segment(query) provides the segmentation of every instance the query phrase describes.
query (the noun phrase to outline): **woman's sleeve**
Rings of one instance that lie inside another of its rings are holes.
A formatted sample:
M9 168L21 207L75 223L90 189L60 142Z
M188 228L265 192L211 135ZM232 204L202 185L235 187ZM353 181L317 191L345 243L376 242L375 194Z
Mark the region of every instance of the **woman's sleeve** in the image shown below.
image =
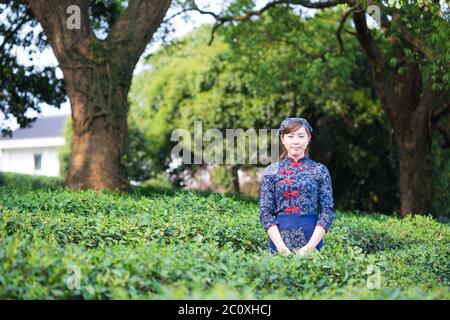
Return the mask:
M275 188L273 176L265 170L262 178L260 190L260 221L266 231L270 228L269 227L278 223L276 220L274 215L276 202L275 201Z
M335 214L333 210L334 202L333 204L332 184L330 174L328 169L324 164L321 176L319 180L318 201L319 209L318 216L319 214L318 220L316 224L321 226L328 232L335 217Z

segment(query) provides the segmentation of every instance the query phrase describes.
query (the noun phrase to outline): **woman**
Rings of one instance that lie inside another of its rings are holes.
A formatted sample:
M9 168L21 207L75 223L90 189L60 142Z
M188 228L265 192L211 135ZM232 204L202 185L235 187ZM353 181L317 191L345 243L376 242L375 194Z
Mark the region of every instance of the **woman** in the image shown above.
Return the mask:
M300 255L305 255L312 252L316 249L320 250L323 245L323 237L329 230L334 219L332 187L330 175L326 166L309 158L307 151L311 138L312 128L305 118L285 118L281 124L278 133L282 150L279 161L270 165L265 169L262 179L260 190L260 220L268 235L269 247L272 253L277 252L284 254L296 253Z

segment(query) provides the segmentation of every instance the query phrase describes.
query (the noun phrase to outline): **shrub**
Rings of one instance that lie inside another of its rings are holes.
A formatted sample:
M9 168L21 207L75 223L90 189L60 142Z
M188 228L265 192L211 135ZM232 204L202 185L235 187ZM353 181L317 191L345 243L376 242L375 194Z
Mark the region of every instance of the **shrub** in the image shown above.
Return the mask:
M331 230L326 236L323 250L306 257L274 255L267 251L267 236L259 222L259 203L230 198L220 194L206 194L174 191L169 194L135 195L88 191L75 191L58 187L33 190L28 183L23 186L17 184L13 187L0 187L0 298L27 299L212 299L432 299L448 299L449 269L448 253L450 234L448 225L440 223L430 217L410 216L402 220L392 217L344 212L339 211ZM368 278L380 274L380 289L368 288ZM79 286L72 286L79 278Z

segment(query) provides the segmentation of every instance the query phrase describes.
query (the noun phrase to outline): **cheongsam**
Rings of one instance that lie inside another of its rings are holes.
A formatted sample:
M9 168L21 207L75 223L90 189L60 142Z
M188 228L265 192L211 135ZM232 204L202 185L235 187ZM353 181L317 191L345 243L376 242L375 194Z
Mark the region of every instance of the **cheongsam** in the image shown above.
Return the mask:
M334 219L332 187L329 171L325 165L311 159L306 155L296 161L287 154L283 159L266 167L263 173L260 190L260 221L266 232L271 225L277 225L284 243L291 251L302 247L309 241L316 226L320 225L328 232ZM277 252L275 245L268 236L268 247L272 253ZM319 251L323 245L322 239L316 247Z

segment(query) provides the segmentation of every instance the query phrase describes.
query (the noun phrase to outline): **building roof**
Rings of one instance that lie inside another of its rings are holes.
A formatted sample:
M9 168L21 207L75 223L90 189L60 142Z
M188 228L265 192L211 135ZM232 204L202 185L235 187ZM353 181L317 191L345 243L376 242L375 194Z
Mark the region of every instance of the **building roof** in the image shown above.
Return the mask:
M35 121L30 124L30 127L22 128L15 129L12 133L12 137L1 137L0 133L0 141L7 141L27 139L42 138L56 138L63 137L64 133L63 133L65 122L70 115L58 115L56 116L48 116L36 119Z

